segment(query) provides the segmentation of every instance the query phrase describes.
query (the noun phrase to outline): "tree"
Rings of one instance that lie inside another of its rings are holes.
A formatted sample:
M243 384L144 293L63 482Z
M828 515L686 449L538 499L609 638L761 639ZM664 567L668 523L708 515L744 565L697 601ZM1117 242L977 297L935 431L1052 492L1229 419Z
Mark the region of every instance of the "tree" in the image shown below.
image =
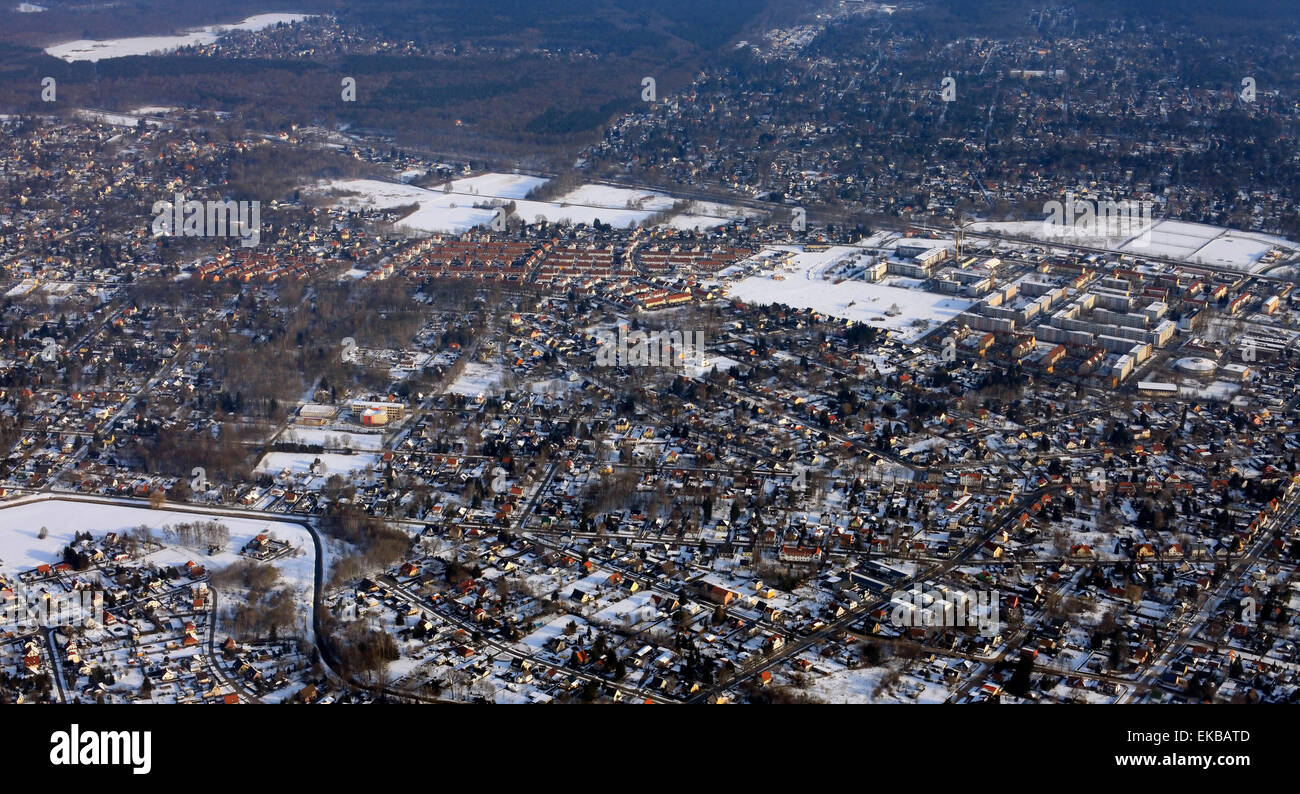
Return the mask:
M1033 667L1033 659L1030 655L1022 653L1014 671L1012 678L1007 686L1007 692L1023 697L1028 694L1031 681L1031 675Z

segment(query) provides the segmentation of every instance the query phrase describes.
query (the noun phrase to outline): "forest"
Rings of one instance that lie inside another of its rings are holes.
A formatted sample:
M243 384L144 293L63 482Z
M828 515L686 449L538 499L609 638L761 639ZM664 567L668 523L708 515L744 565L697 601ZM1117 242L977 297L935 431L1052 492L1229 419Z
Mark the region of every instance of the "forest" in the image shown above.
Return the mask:
M38 95L42 77L56 78L60 107L122 108L149 104L235 112L251 128L283 130L296 123L356 128L392 136L396 142L482 156L558 151L593 139L604 122L641 104L641 79L654 75L660 96L683 86L721 47L754 27L787 12L771 0L668 0L652 3L641 0L513 0L491 4L451 0L297 4L291 11L329 11L359 45L333 49L309 38L293 57L209 57L185 52L68 63L43 54L37 47L68 40L162 32L281 9L236 2L206 4L201 14L189 4L152 0L115 20L92 14L12 14L17 24L0 34L0 109L50 113ZM356 102L341 102L340 82L345 75L356 79ZM401 42L401 55L388 54L382 47Z

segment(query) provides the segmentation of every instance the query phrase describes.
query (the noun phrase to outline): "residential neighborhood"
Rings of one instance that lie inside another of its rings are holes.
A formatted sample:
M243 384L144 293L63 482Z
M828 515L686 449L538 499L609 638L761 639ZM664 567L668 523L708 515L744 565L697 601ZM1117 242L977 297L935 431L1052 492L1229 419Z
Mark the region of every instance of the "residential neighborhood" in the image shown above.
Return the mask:
M32 64L57 74L55 100L0 99L0 545L0 702L11 704L1247 704L1300 702L1300 247L1295 30L1228 31L1210 62L1200 7L1152 22L1070 6L1001 8L978 18L948 3L722 2L733 15L677 6L635 12L601 0L585 11L384 6L368 18L347 2L184 26L146 42L78 6L12 10L15 76ZM223 70L264 80L261 90L203 82Z

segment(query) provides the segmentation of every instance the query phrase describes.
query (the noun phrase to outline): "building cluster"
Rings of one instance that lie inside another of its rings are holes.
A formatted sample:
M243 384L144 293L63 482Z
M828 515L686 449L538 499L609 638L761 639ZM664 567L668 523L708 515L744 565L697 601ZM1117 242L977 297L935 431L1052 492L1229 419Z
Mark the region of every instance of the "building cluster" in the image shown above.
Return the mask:
M348 211L288 197L268 203L260 245L151 236L146 208L182 189L222 199L237 158L310 147L315 131L217 141L170 125L6 119L0 162L14 189L0 208L0 250L7 298L0 310L0 493L160 511L170 503L214 516L301 522L324 548L313 583L283 596L319 614L324 636L300 624L285 636L248 628L277 607L220 576L293 568L303 545L267 530L195 543L125 533L76 538L58 558L4 573L0 598L31 590L102 593L91 621L46 631L20 619L0 635L0 694L7 699L350 702L382 696L425 700L711 702L841 699L849 690L892 701L1295 701L1300 389L1294 355L1300 310L1279 253L1250 270L1017 241L949 243L930 227L858 238L843 228L800 234L776 223L736 222L708 232L541 223L412 239L392 232L398 210ZM960 168L871 119L930 101L923 89L869 70L868 53L824 54L814 26L767 37L757 59L790 82L781 92L746 85L739 73L707 73L680 97L617 124L591 157L699 185L759 185L766 198L803 203L861 201L892 213L947 210L988 189L1020 198L1073 186L996 153L1008 140L1028 152L1054 134L1043 118L1058 68L1096 84L1100 61L1145 32L1053 57L1028 55L986 82L1016 86L996 130L964 137L1001 165L983 185ZM1193 180L1120 172L1104 157L1090 174L1100 195L1123 184L1207 220L1230 212ZM700 360L610 365L600 348L621 333L704 340ZM459 170L393 150L350 144L329 151L360 173ZM799 72L859 111L836 120L787 106L800 87ZM960 86L973 86L997 42L962 40L950 50ZM1071 102L1146 126L1158 111L1145 94L1124 107L1091 92ZM1295 207L1286 186L1250 200L1249 226L1268 226ZM943 148L963 114L936 108L929 132ZM1228 113L1217 96L1186 90L1177 107ZM755 133L782 151L763 164L740 147ZM984 604L983 623L952 619L968 603ZM866 304L829 299L837 288L862 290ZM671 133L677 154L658 156L654 136ZM1126 125L1095 150L1131 143ZM871 46L912 46L883 32ZM704 133L709 119L745 133ZM1254 114L1290 113L1263 99ZM759 283L767 300L737 297Z
M970 208L992 217L1042 218L1044 202L1075 194L1154 203L1162 216L1295 235L1298 184L1266 167L1243 174L1242 189L1223 191L1215 173L1242 173L1237 153L1252 149L1263 130L1279 130L1273 156L1288 161L1298 133L1293 78L1270 68L1239 44L1211 51L1196 28L1171 30L1062 19L1036 26L1031 39L977 35L955 26L937 54L930 15L915 8L882 13L870 3L827 3L815 23L774 30L761 42L742 42L729 59L699 71L692 83L649 108L630 112L606 127L604 139L584 152L586 166L597 174L630 175L658 185L733 192L830 212L844 206L892 217L945 217L956 221ZM1197 59L1193 52L1238 63L1241 75L1176 78L1178 57ZM1056 167L1065 148L1082 158L1070 168ZM1243 100L1242 79L1250 74L1260 89ZM1196 169L1177 166L1195 159Z

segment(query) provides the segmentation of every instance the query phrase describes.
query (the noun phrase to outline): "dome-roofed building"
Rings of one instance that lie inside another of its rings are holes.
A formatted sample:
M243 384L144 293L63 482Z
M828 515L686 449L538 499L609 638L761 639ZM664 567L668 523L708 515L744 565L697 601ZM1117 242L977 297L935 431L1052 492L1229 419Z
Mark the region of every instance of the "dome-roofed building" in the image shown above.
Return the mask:
M1212 359L1201 357L1186 357L1181 358L1174 362L1174 368L1179 371L1187 374L1201 376L1213 375L1217 369L1217 365Z

